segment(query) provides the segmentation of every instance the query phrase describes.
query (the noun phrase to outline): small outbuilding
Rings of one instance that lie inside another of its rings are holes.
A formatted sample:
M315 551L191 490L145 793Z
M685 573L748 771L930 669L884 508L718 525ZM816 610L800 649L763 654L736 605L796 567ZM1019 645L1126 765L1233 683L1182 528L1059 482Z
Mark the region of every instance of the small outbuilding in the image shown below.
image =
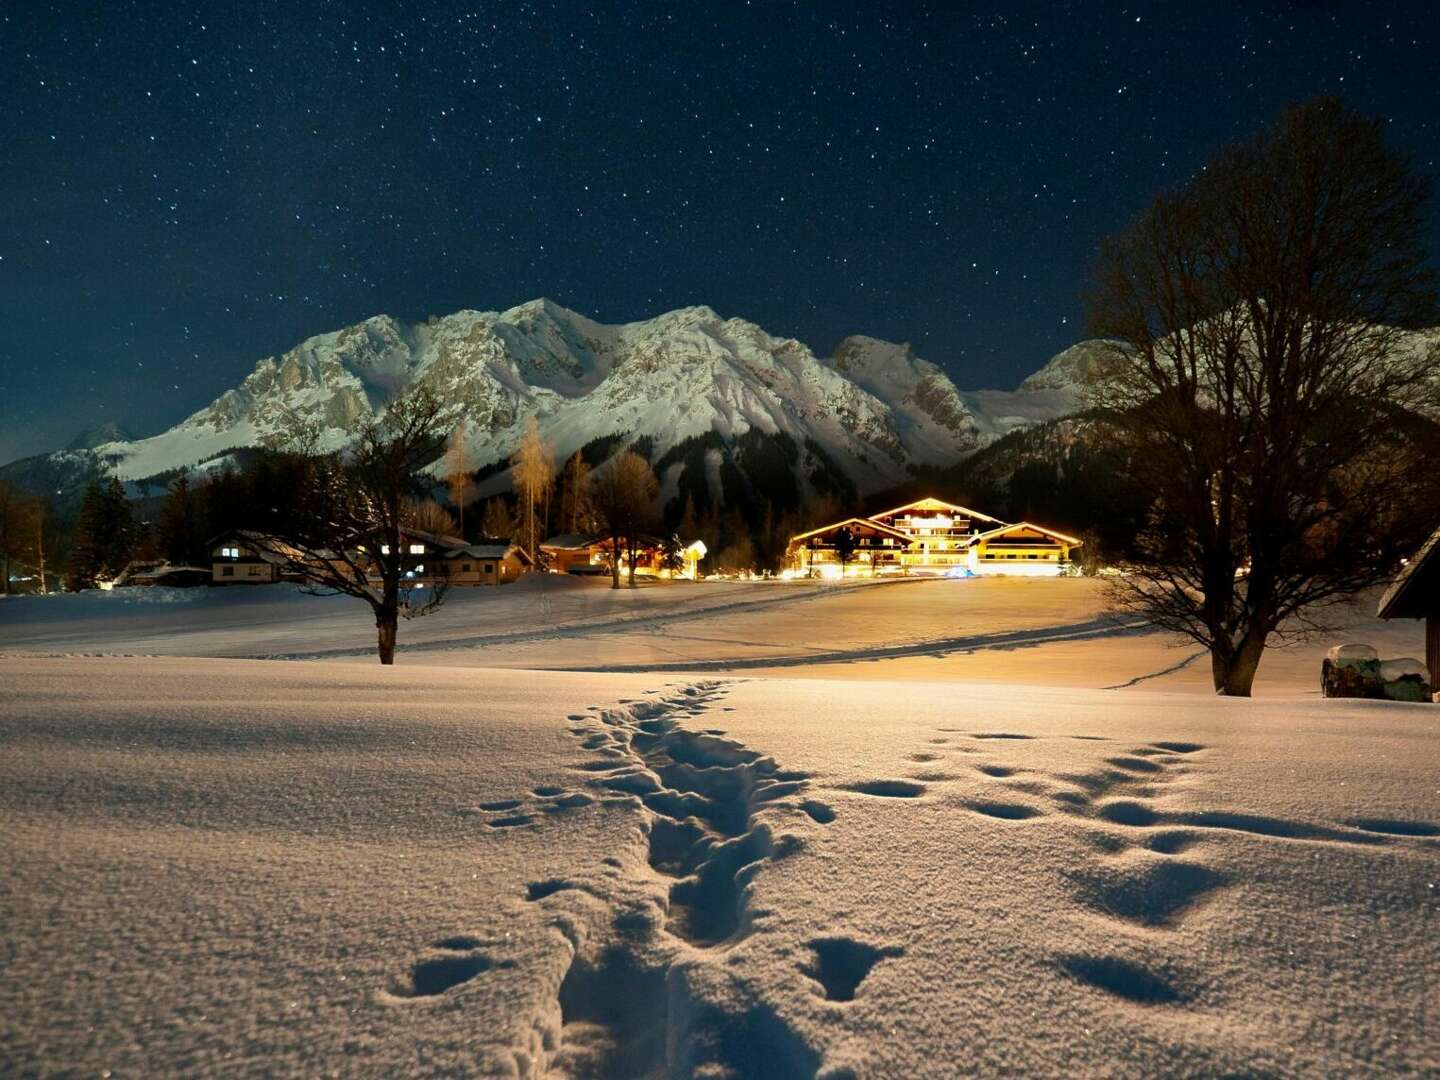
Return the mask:
M1440 530L1438 528L1412 559L1407 562L1379 602L1377 614L1381 619L1425 619L1426 650L1425 659L1432 681L1440 681Z

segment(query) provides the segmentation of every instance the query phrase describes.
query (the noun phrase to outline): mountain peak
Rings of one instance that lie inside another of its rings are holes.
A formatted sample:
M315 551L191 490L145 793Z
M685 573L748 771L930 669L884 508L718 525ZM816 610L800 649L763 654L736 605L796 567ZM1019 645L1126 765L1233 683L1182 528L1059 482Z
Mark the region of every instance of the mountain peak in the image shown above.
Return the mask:
M247 447L282 444L298 419L319 428L326 448L340 448L404 386L429 386L446 405L445 422L464 425L468 468L504 464L532 417L559 459L603 440L648 438L666 496L721 484L718 501L751 497L726 465L744 461L766 437L789 459L797 498L823 477L842 476L863 492L893 486L917 465L950 466L984 443L994 428L984 399L960 392L940 367L916 355L912 346L858 334L843 339L829 359L819 359L804 342L777 337L741 317L722 317L706 304L681 307L639 322L600 324L542 295L502 311L463 310L410 325L383 314L305 340L283 353L260 361L248 378L181 423L152 438L133 440L111 425L85 435L88 444L107 443L107 460L117 476L136 483ZM505 483L504 472L495 472L492 485Z
M125 442L133 440L133 435L115 421L107 421L85 428L64 448L68 451L88 450L113 442Z

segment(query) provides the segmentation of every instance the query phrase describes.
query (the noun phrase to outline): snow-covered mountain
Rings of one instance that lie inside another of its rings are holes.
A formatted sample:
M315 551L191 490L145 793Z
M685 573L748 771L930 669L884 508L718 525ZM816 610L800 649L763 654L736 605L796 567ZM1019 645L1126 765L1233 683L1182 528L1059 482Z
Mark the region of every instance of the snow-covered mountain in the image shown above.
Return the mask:
M560 460L600 437L648 438L654 461L698 438L720 457L750 432L777 439L803 489L815 473L843 472L863 493L903 481L914 466L949 466L1005 431L1074 410L1076 386L1059 375L1011 392L961 392L938 366L916 356L911 348L866 337L848 337L825 359L797 340L775 337L742 318L723 318L707 307L682 308L641 322L605 326L543 298L500 312L464 311L411 326L384 315L307 340L280 356L263 359L243 382L179 424L151 438L107 441L93 451L117 476L130 482L225 459L228 450L284 444L300 419L321 429L323 445L338 447L397 390L420 385L432 387L447 405L450 424L463 422L469 467L476 469L508 459L532 415ZM1033 378L1045 376L1072 348ZM661 476L673 492L675 476Z

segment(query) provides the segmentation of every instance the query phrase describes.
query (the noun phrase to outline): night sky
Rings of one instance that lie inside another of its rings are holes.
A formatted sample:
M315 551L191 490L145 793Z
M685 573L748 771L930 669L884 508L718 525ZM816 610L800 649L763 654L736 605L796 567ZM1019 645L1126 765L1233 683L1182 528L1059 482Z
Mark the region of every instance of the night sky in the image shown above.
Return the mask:
M56 447L90 424L111 420L152 435L241 379L259 358L381 311L412 320L465 308L500 309L543 295L602 321L629 321L698 302L805 341L823 355L848 332L909 341L966 387L1009 387L1083 333L1078 297L1100 233L1117 229L1159 188L1179 181L1221 142L1269 123L1286 103L1328 91L1388 123L1392 141L1431 174L1440 155L1440 17L1434 4L972 4L834 3L494 4L13 2L0 6L0 461ZM1440 252L1434 207L1429 249Z

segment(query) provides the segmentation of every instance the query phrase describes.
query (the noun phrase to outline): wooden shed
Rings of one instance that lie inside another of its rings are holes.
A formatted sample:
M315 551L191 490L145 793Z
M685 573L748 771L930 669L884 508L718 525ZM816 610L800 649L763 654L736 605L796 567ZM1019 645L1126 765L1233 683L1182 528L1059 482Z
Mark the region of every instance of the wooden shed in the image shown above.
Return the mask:
M1402 569L1379 603L1377 614L1381 619L1424 619L1426 626L1425 662L1433 684L1440 680L1440 529L1438 529Z

